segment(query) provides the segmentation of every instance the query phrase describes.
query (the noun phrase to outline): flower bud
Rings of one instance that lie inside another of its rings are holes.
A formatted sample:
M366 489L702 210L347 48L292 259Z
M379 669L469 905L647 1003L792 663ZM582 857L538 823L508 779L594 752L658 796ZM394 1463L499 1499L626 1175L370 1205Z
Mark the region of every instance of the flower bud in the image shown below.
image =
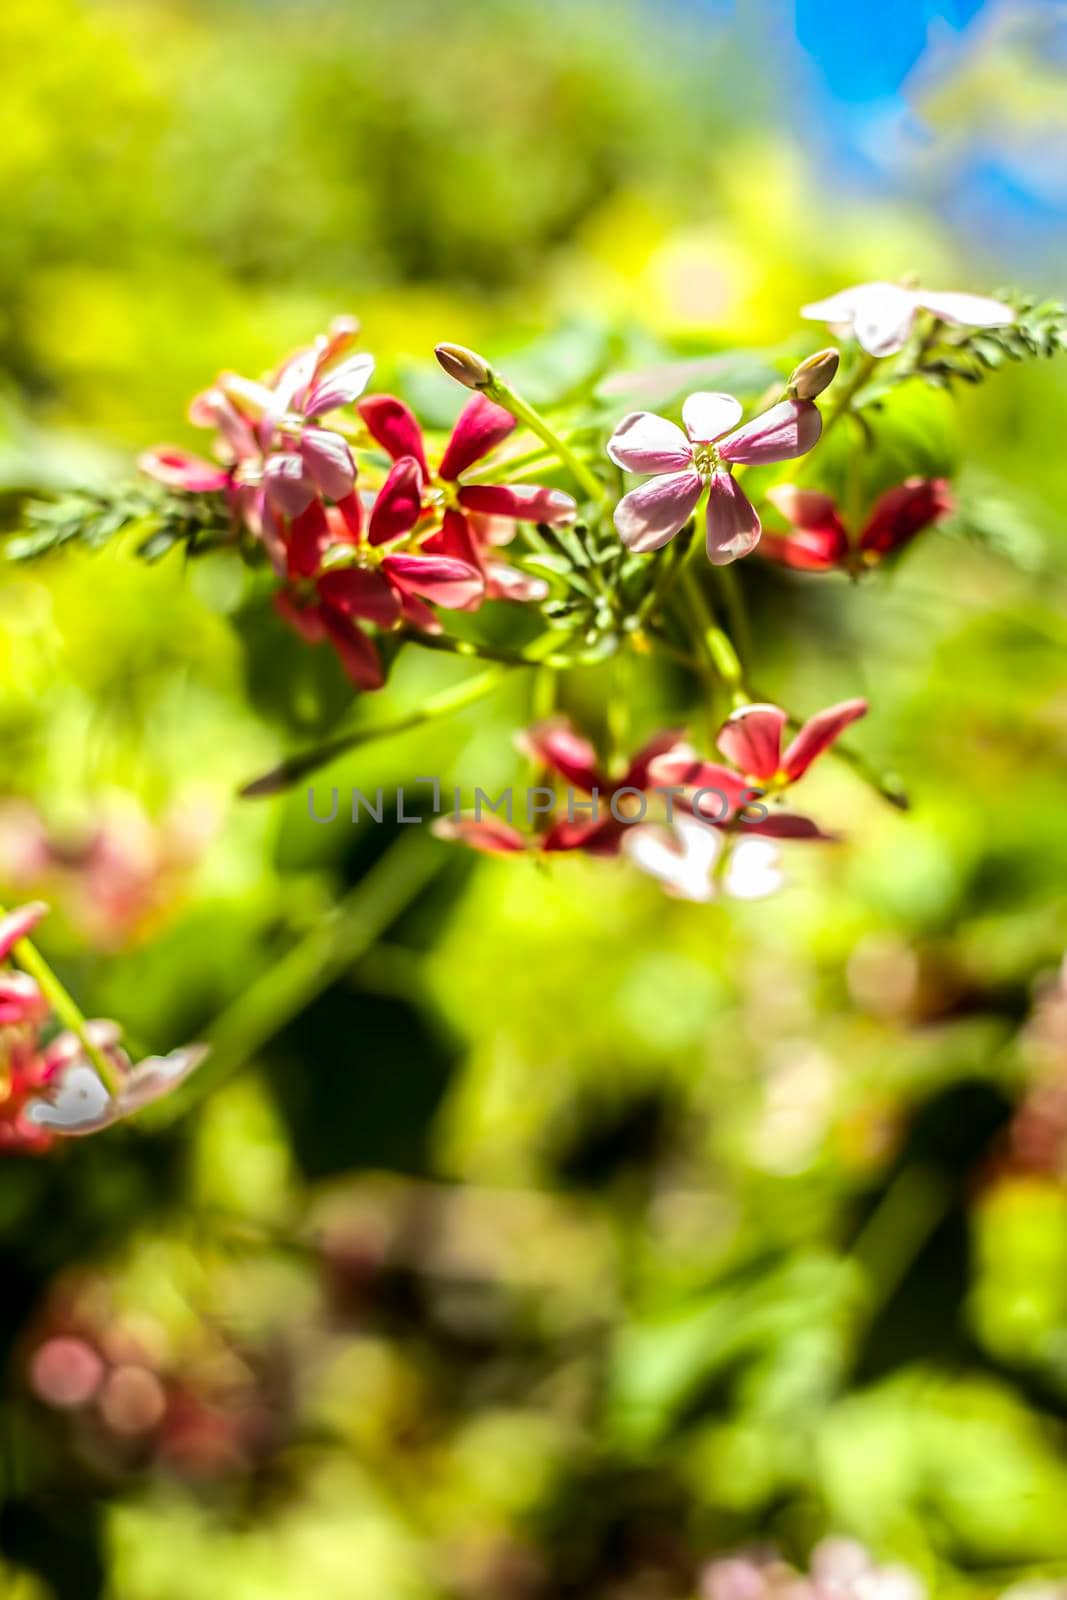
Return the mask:
M790 394L801 400L813 400L829 386L836 376L840 360L840 354L836 348L830 347L813 354L797 366L789 379L788 386Z
M435 355L442 368L451 378L470 389L479 390L485 389L491 382L493 375L490 367L481 356L461 345L453 343L441 343L435 349Z

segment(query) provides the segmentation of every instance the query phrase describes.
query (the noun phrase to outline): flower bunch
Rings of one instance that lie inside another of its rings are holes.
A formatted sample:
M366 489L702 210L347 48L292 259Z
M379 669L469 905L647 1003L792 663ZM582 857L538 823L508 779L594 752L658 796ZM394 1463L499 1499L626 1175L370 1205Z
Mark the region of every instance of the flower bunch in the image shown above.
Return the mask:
M83 1020L42 959L25 942L49 908L43 903L34 901L0 917L0 1148L30 1152L48 1149L54 1135L81 1135L104 1129L170 1092L191 1073L207 1053L204 1046L188 1046L165 1056L152 1056L134 1065L122 1045L121 1025L108 1019ZM10 958L20 956L33 972L13 966Z

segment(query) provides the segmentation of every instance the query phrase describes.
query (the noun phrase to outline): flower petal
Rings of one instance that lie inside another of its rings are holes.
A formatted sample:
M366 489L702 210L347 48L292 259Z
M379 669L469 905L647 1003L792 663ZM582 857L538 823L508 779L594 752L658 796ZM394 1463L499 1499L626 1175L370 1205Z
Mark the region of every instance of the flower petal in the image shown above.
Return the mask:
M860 539L860 549L868 553L884 555L906 544L926 527L947 515L953 507L946 480L913 477L884 493L876 503Z
M215 492L226 488L229 482L228 472L196 455L176 447L162 445L144 452L138 458L138 468L158 482L192 493Z
M301 434L298 449L308 475L318 490L333 501L340 501L351 493L355 482L356 470L349 446L342 436L331 430L306 427Z
M780 859L777 847L771 840L741 837L733 843L723 876L723 891L732 898L747 900L764 898L777 892L785 881L779 863Z
M787 537L764 530L759 545L759 557L793 570L813 572L827 572L839 565L845 552L840 550L835 537L811 532L798 531Z
M515 739L516 747L530 760L550 768L567 782L589 794L595 788L609 794L615 786L600 773L596 751L590 742L576 732L565 719L558 718L536 724L520 732Z
M280 516L288 518L296 517L308 507L315 498L315 486L300 455L292 452L277 452L269 456L265 464L263 474L264 489L270 505Z
M622 840L622 850L638 868L659 880L670 895L696 902L707 902L713 899L715 891L711 871L723 847L723 837L712 828L680 816L671 829L654 824L641 824L627 829Z
M476 819L472 816L456 817L439 817L433 822L431 830L437 837L450 842L457 842L484 853L493 854L509 854L523 852L527 847L527 840L519 831L501 819L490 815Z
M828 570L843 561L848 552L848 537L831 495L783 483L767 490L767 499L793 525L789 538L764 530L760 548L761 556L797 570Z
M368 526L368 535L371 545L377 545L409 533L418 522L422 507L423 475L415 457L407 456L397 460L378 493L371 511Z
M704 487L698 473L690 469L682 472L657 476L624 496L615 508L614 523L624 544L632 551L643 553L659 548L670 540L684 525L692 513Z
M825 321L855 337L868 353L880 357L896 353L904 345L914 321L918 302L915 292L887 282L873 282L854 287L822 301L802 307L801 314L810 319Z
M465 485L458 490L458 502L466 509L477 514L499 515L523 521L559 526L566 525L574 521L577 513L576 503L570 495L561 490L533 485L512 487L500 485Z
M729 472L718 470L711 477L706 513L706 547L709 560L716 566L723 566L750 553L759 542L761 531L760 519L744 491Z
M22 1108L22 1116L35 1127L67 1135L87 1134L109 1126L117 1120L120 1114L118 1103L110 1094L93 1068L82 1057L76 1057L70 1064L62 1068L45 1095L28 1100Z
M807 721L787 749L782 760L782 767L792 782L806 772L814 760L835 742L847 726L867 713L868 705L866 700L857 698L829 707Z
M1017 320L1017 313L1011 305L993 298L964 292L948 291L942 292L919 290L914 293L917 303L943 321L975 327L997 327L1011 325Z
M317 605L302 606L286 590L277 590L271 602L278 616L297 631L308 644L321 644L326 637L320 609Z
M679 787L695 791L706 789L725 798L729 816L738 810L752 790L749 780L743 775L720 764L704 760L687 743L678 743L665 753L656 757L650 764L650 777L652 785L667 788ZM729 817L709 816L709 820L724 821ZM710 807L710 800L707 808L718 811L721 807ZM703 802L699 810L706 811Z
M20 971L2 970L0 974L0 1027L4 1027L42 1019L49 1013L49 1004L33 977Z
M324 509L319 501L314 501L290 522L286 543L287 569L289 577L313 577L318 573L325 553L330 543L330 530Z
M636 412L623 418L615 429L606 447L609 458L625 470L637 473L669 473L684 470L692 464L692 448L684 433L676 424L654 413Z
M778 773L781 763L781 741L787 718L785 711L769 703L754 703L740 708L731 715L720 730L717 740L718 747L742 772L761 780L770 780Z
M541 851L548 853L578 851L599 858L618 856L628 824L618 821L611 813L594 821L571 820L565 817L556 821L541 840Z
M475 394L460 414L439 466L439 476L446 480L454 480L476 461L481 459L512 433L517 425L516 420L511 414L481 394Z
M721 459L734 463L761 464L792 459L810 450L818 440L822 429L821 415L813 402L787 399L755 418L722 441L718 448Z
M402 401L392 395L373 395L362 400L356 408L372 436L395 461L409 455L416 460L424 477L428 479L430 475L426 459L422 431L414 414Z
M383 686L384 676L379 658L373 644L355 622L328 607L323 607L320 612L324 632L335 649L345 673L353 684L361 690L374 690Z
M716 439L736 426L744 412L741 404L731 395L719 392L699 392L691 395L683 402L682 413L684 426L689 439L694 443L705 443Z
M119 1097L120 1115L128 1115L172 1092L202 1063L209 1053L207 1044L193 1044L182 1047L163 1056L151 1056L138 1063L131 1069L126 1083Z
M618 788L646 789L650 782L650 773L654 764L667 753L678 748L682 732L678 729L664 729L652 736L632 757L625 775L619 782Z
M486 598L520 602L538 603L548 598L551 589L546 580L528 574L503 562L490 560L484 564L486 584Z
M482 570L482 553L469 518L456 508L450 508L444 512L441 528L422 541L421 548L423 552L447 556Z
M315 383L303 407L303 414L310 420L351 404L363 393L374 370L374 358L365 351L349 357L327 372Z
M400 617L400 604L397 594L382 573L358 568L340 568L322 573L317 582L318 593L325 604L346 616L360 618L386 628L394 626Z
M418 553L389 555L382 561L382 572L402 591L420 596L447 609L461 610L479 602L484 597L484 580L480 571L464 562L448 557Z
M7 959L16 943L27 937L50 909L46 902L36 901L19 907L0 917L0 960Z

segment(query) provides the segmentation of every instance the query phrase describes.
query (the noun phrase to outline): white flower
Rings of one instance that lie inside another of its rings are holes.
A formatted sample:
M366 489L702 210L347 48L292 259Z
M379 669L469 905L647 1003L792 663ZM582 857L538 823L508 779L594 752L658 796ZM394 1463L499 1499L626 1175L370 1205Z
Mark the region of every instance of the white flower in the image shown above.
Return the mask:
M697 902L709 902L720 893L736 899L759 899L773 894L784 884L776 845L767 838L744 836L735 838L721 876L713 876L713 871L723 851L725 842L723 833L690 817L677 816L670 828L653 824L630 827L623 838L623 850L641 870L658 879L671 895Z
M25 1103L22 1115L34 1126L59 1135L85 1135L107 1127L174 1090L206 1058L208 1046L200 1044L183 1047L165 1056L152 1056L133 1066L118 1045L115 1024L94 1022L89 1024L91 1041L106 1052L124 1080L120 1091L112 1095L84 1054L74 1034L61 1035L49 1048L48 1054L54 1069L43 1092Z
M898 352L907 340L919 311L926 310L944 322L974 327L994 327L1010 325L1017 319L1010 305L992 298L954 291L939 292L905 288L894 283L872 282L847 289L826 299L800 308L802 317L827 322L839 337L854 337L870 355L884 357Z

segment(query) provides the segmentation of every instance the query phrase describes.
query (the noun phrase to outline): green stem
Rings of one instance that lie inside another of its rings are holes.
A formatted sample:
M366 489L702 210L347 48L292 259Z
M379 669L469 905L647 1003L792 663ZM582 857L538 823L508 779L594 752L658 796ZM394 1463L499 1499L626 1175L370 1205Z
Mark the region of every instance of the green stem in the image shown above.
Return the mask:
M36 947L29 939L23 939L14 946L13 954L20 967L35 980L58 1020L77 1037L85 1054L108 1091L114 1098L123 1089L123 1078L118 1068L90 1038L86 1018L73 998ZM0 918L5 914L4 907L0 905Z
M218 1016L205 1035L212 1054L183 1094L168 1102L164 1116L167 1122L213 1091L229 1074L243 1066L321 993L345 974L378 940L442 867L449 853L436 847L421 825L416 832L398 837L350 893L282 958L274 962Z
M482 390L492 400L510 412L545 443L568 469L590 499L599 503L606 498L605 488L586 465L538 412L512 388L502 376L494 372Z
M467 679L427 699L419 709L392 721L357 729L313 749L288 758L274 769L244 786L239 793L244 798L255 798L277 794L349 751L378 740L406 732L471 705L492 692L507 676L505 668L497 666L476 677ZM509 666L527 666L535 663L509 658Z

